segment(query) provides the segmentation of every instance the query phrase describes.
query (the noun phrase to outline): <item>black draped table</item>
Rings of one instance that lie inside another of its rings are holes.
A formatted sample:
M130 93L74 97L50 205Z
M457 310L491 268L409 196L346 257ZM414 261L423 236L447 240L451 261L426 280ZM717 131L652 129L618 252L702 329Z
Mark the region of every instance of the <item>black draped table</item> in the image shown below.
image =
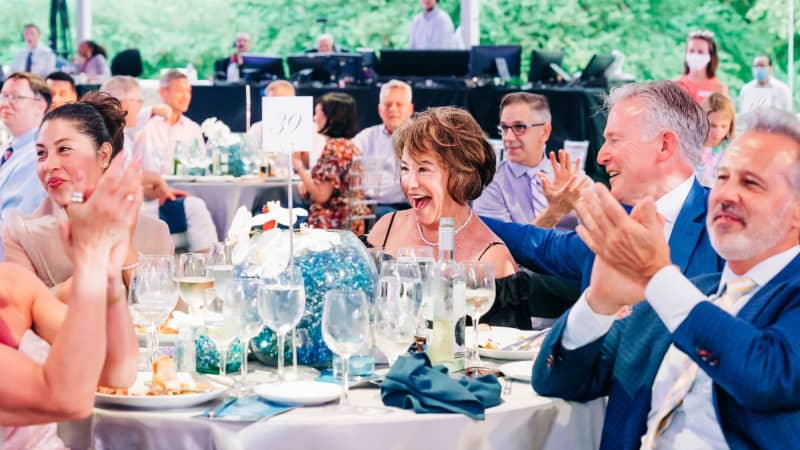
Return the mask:
M587 174L597 180L606 180L607 176L602 168L596 164L596 155L603 142L603 132L606 121L606 113L602 108L603 90L592 88L562 87L534 87L525 91L541 94L548 98L553 118L553 132L547 146L549 151L562 148L564 140L588 140L589 146L585 169ZM198 122L210 117L216 117L226 123L234 131L244 131L249 116L250 124L261 119L261 103L262 89L240 85L195 85L193 89L193 98L187 116ZM462 85L452 86L429 86L422 85L414 87L413 101L417 112L432 106L456 106L468 110L491 138L499 138L496 130L499 114L498 107L502 96L517 89L497 87L470 88ZM298 95L318 97L328 92L342 92L353 96L357 102L360 128L364 128L381 122L378 114L379 86L349 86L344 88L330 87L301 87L297 89Z

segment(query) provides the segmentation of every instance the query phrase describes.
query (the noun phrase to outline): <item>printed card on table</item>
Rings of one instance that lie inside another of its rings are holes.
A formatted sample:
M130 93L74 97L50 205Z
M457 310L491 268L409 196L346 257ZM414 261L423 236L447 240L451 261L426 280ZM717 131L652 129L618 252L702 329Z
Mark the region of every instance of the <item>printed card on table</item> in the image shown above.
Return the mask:
M313 144L313 98L309 96L301 96L297 97L262 97L262 103L263 149L268 152L281 153L290 153L294 151L310 151Z

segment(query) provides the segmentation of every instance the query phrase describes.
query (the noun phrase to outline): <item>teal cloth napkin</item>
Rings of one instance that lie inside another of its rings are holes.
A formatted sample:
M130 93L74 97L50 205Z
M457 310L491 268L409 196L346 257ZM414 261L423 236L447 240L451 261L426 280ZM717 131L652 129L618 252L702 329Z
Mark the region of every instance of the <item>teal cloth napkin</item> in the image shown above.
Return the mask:
M476 420L484 420L484 409L501 403L501 387L496 377L491 374L472 379L464 377L456 379L450 376L446 367L439 365L432 367L427 355L422 353L399 356L381 385L381 394L384 405L406 409L412 409L417 413L458 413L466 415Z

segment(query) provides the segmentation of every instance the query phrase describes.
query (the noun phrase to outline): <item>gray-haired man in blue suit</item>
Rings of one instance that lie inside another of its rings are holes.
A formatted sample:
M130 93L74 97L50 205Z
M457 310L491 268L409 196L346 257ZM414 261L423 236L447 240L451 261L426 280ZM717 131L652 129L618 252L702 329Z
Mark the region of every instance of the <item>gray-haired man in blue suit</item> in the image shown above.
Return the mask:
M546 339L533 370L533 386L540 394L580 401L609 396L601 449L737 449L800 448L800 243L800 121L790 113L772 109L754 111L747 121L748 129L726 149L710 193L706 226L714 249L728 261L722 273L689 280L671 261L670 248L663 236L663 221L650 198L638 203L629 216L601 185L584 193L577 207L582 223L576 231L597 256L588 288L572 309L560 319ZM622 306L632 306L631 315L615 321L615 314Z

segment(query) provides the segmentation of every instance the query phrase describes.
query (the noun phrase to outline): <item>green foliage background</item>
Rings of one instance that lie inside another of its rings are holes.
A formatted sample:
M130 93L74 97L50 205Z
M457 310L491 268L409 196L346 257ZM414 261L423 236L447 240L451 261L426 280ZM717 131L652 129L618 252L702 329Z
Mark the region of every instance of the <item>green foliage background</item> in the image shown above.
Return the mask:
M716 33L720 46L719 77L730 86L734 95L751 77L750 63L754 54L764 52L773 56L776 77L786 80L787 52L787 0L481 0L481 43L520 43L528 55L533 48L563 49L566 56L565 65L568 70L579 70L594 53L620 49L626 56L625 70L641 80L676 78L681 72L686 32L697 29L708 29ZM328 18L327 31L332 32L340 45L349 48L367 47L380 48L405 46L411 19L420 10L417 0L175 0L169 2L150 0L93 0L94 38L113 54L123 49L134 47L141 49L145 60L145 77L154 77L161 68L194 64L202 78L210 78L214 59L229 54L235 31L249 31L254 37L253 51L282 55L293 53L314 45L314 39L324 28L315 20L320 17ZM49 0L0 0L0 61L7 64L21 45L20 34L22 23L35 22L47 32ZM440 0L442 6L459 26L459 0ZM69 3L73 33L75 3ZM527 67L527 55L522 66Z

